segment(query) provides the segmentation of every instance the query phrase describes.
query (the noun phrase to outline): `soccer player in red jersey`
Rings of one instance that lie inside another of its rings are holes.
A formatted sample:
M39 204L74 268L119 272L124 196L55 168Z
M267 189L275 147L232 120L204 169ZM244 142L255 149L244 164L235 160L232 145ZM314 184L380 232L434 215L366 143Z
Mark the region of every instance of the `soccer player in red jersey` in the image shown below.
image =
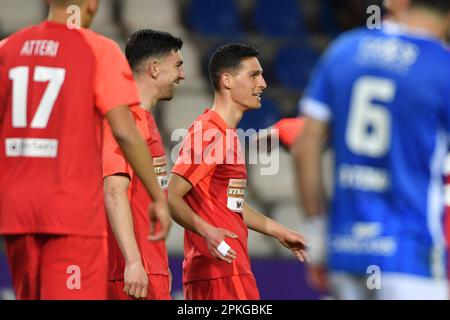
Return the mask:
M302 236L259 213L244 202L247 174L235 128L246 111L261 108L260 96L266 85L258 59L258 50L243 44L230 44L222 47L213 54L209 63L209 73L215 92L215 100L212 108L205 111L191 126L182 146L179 157L173 169L169 185L169 203L175 221L185 227L185 258L183 268L184 295L186 299L259 299L259 294L254 276L251 270L247 244L248 228L273 237L290 250L303 262L306 257L305 242Z
M0 49L0 232L4 237L14 287L17 299L105 299L107 291L107 267L106 216L103 202L101 156L101 120L106 116L114 134L127 158L156 202L151 213L162 219L163 234L167 234L170 224L170 216L163 192L159 188L154 172L147 165L151 160L145 143L135 125L128 107L141 101L129 65L117 45L112 41L86 29L90 24L97 10L98 0L49 0L50 9L48 21L26 28L1 41ZM80 28L66 23L73 18L67 13L68 5L78 5Z
M168 258L165 242L158 238L149 240L148 231L151 223L146 209L152 200L147 194L143 186L123 156L111 133L109 126L105 123L103 151L103 166L105 201L112 231L108 236L109 258L109 286L108 291L110 299L131 299L136 298L159 299L170 299L170 286ZM137 83L141 98L141 105L131 107L138 128L146 140L153 159L153 167L162 190L167 191L167 161L163 144L151 110L159 101L172 99L176 86L185 78L181 53L182 40L164 32L145 29L136 32L128 39L125 52ZM160 229L159 223L153 228Z

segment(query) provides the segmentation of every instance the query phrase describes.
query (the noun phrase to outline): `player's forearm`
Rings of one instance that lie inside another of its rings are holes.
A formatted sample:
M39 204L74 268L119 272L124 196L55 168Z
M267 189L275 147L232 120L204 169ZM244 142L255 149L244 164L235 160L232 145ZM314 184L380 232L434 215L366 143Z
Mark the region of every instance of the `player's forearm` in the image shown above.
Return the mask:
M260 213L253 208L247 204L244 204L243 213L244 220L248 228L257 232L276 238L277 239L282 232L283 234L284 226L264 215Z
M108 217L112 230L127 264L132 263L141 262L141 256L135 237L131 209L128 200L126 191L119 187L109 185L105 181L104 192L106 210L107 208Z
M313 216L325 211L325 206L324 187L322 181L321 160L323 140L303 134L297 141L294 150L295 165L298 185L300 193L301 204L307 216Z
M153 166L153 161L146 144L135 124L130 113L126 107L117 107L107 113L107 118L113 133L127 160L131 165L139 178L154 201L165 201L165 196L157 181ZM126 108L125 110L121 108Z
M212 227L212 226L203 219L192 210L184 200L181 196L172 194L169 189L169 205L172 215L173 220L183 227L187 229L204 237L207 233Z

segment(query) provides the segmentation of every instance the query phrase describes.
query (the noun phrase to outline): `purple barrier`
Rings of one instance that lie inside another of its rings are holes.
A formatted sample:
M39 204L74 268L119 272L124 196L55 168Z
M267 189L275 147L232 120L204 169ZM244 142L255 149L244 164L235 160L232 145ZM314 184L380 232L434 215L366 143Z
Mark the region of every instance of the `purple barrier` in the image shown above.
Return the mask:
M320 295L312 289L306 284L305 273L305 265L293 259L273 258L251 258L252 269L256 278L260 292L261 299L266 300L315 300L320 298ZM170 257L169 260L171 270L173 274L173 285L172 294L174 299L182 299L182 284L181 275L182 257Z
M14 299L14 293L12 289L11 279L9 270L5 254L4 256L4 252L1 251L1 242L0 245L0 300L7 300Z
M0 251L0 289L6 287L11 287L11 280L9 270L6 259L6 257L3 252Z

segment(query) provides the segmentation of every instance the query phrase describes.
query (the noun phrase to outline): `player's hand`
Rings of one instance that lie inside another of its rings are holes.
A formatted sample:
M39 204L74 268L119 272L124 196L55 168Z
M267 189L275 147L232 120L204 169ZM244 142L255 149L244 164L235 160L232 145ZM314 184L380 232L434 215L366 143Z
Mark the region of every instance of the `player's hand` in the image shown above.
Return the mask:
M287 248L293 252L298 259L302 262L309 261L309 257L306 251L307 247L306 245L306 241L303 236L296 232L289 229L285 228L281 235L277 238L280 243Z
M124 292L134 298L139 299L147 297L148 283L148 277L146 272L141 262L130 264L126 264L124 275Z
M206 234L205 239L207 242L208 248L211 254L216 258L220 260L224 260L229 263L236 259L236 253L231 247L225 256L220 253L218 249L217 249L221 242L225 241L226 237L235 239L239 237L230 231L225 229L212 227Z
M326 267L325 267L321 265L309 264L307 267L307 281L310 286L321 293L327 293L329 288L328 283L328 276Z
M157 201L149 205L150 221L150 234L147 238L152 241L157 241L166 239L170 230L171 225L172 221L167 201ZM159 221L161 228L157 233L156 231L156 222Z

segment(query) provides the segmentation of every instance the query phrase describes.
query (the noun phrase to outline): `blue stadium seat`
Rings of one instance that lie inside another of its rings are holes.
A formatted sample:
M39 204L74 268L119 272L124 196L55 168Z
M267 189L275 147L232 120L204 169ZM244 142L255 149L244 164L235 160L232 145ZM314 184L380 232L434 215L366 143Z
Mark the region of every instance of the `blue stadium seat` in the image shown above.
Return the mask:
M319 18L321 27L322 27L322 31L333 37L337 36L339 33L343 32L342 28L340 28L334 13L333 10L332 3L331 5L331 0L323 0L321 1Z
M261 103L262 103L261 109L246 112L238 126L238 128L245 130L252 129L258 130L267 128L282 118L282 114L277 104L271 99L263 98Z
M194 31L206 36L230 36L242 34L242 28L238 11L235 0L193 0L187 10L187 22Z
M257 30L259 32L266 36L273 37L296 37L304 33L305 31L303 23L303 19L298 2L297 0L257 0L253 14L254 23Z
M281 48L276 55L274 61L274 68L273 72L276 79L281 85L289 89L298 90L303 90L306 85L312 70L320 54L315 50L309 47L306 47L293 45Z

